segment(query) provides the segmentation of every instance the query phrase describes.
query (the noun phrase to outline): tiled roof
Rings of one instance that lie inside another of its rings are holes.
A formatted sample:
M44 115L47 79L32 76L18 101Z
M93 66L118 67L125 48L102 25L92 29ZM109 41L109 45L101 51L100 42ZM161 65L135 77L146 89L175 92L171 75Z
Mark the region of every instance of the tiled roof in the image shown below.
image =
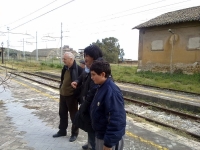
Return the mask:
M184 9L171 12L166 13L161 15L146 22L136 26L132 29L138 29L143 28L156 26L160 26L170 24L185 22L192 21L200 21L200 6L195 6L197 7L192 7Z

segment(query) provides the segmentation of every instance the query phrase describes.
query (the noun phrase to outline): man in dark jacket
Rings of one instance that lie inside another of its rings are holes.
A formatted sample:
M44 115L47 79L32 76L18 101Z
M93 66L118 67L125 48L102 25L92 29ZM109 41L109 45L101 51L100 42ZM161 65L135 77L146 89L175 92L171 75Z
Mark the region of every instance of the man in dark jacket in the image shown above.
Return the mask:
M52 136L55 137L66 136L67 133L66 130L68 126L68 110L70 115L71 121L74 119L75 115L78 110L78 100L77 102L78 96L78 89L74 89L71 85L71 82L75 80L80 76L82 72L82 68L76 64L75 58L73 54L70 52L65 52L63 58L64 66L62 70L61 76L60 93L59 111L60 121L59 127L59 131L55 134ZM77 137L79 132L78 127L77 127L73 124L72 123L71 131L71 135L69 141L71 142L75 141Z
M91 73L91 77L95 84L98 84L99 86L97 90L91 105L90 108L90 114L92 122L92 126L95 131L96 140L95 138L96 145L95 150L123 150L124 142L123 137L125 133L126 121L126 113L124 107L124 100L121 91L118 87L113 81L110 77L111 73L111 69L109 63L105 61L94 61L90 69Z
M100 48L96 45L90 45L84 49L85 69L80 77L76 81L72 82L72 86L75 88L79 86L81 86L81 94L80 98L82 102L78 112L77 113L80 118L75 118L75 121L78 127L88 133L88 142L86 145L82 146L83 149L87 149L90 148L93 150L95 150L95 133L92 127L91 122L90 114L89 113L90 105L92 101L97 88L97 87L91 79L90 71L90 67L94 61L95 60L101 60L102 58L102 52Z

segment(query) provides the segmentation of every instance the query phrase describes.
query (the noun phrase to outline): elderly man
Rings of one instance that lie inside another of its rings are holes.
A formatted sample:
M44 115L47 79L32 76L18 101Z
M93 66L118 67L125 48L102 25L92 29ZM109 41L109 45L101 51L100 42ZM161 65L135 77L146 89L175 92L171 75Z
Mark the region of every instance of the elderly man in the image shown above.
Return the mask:
M63 58L64 67L63 67L61 75L60 94L59 110L60 122L59 127L59 131L55 134L53 135L54 139L55 137L66 136L67 133L66 130L68 126L68 110L70 115L71 121L74 119L75 115L78 110L78 102L77 100L79 95L78 92L79 89L76 89L72 88L71 83L71 82L75 80L80 76L82 72L82 68L76 64L75 57L71 52L65 52ZM71 135L69 141L71 142L75 141L78 135L79 130L77 129L79 128L72 124L71 131Z

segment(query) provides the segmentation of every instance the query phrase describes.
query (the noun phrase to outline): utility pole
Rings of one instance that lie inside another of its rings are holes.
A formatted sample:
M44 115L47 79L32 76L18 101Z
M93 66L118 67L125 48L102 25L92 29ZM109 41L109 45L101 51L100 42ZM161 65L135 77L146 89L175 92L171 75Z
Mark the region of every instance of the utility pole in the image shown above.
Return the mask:
M7 47L8 47L7 50L7 58L9 61L9 27L7 27L8 32L8 36Z
M25 57L24 44L24 37L23 39L23 58L25 61Z
M1 43L2 47L1 49L2 49L1 53L2 57L2 65L4 63L3 54L3 48L4 50L3 46L3 42Z
M37 42L37 31L36 33L36 59L38 62L38 55Z
M62 35L63 31L62 30L62 22L61 24L61 42L60 55L60 64L62 64L62 54L63 56L62 51L62 37L63 39Z

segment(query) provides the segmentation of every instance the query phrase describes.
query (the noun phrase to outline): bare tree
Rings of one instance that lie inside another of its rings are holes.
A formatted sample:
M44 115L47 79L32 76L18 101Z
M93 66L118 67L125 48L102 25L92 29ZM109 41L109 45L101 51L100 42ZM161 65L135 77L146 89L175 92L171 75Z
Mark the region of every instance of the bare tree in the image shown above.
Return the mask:
M19 73L17 73L17 71L15 69L11 68L8 69L7 67L3 66L0 67L1 69L2 67L2 71L0 73L0 85L3 89L4 90L0 91L0 93L4 91L10 87L10 84L9 84L11 80L12 79L16 77ZM14 72L15 75L14 76L12 75ZM8 70L11 70L9 73Z

